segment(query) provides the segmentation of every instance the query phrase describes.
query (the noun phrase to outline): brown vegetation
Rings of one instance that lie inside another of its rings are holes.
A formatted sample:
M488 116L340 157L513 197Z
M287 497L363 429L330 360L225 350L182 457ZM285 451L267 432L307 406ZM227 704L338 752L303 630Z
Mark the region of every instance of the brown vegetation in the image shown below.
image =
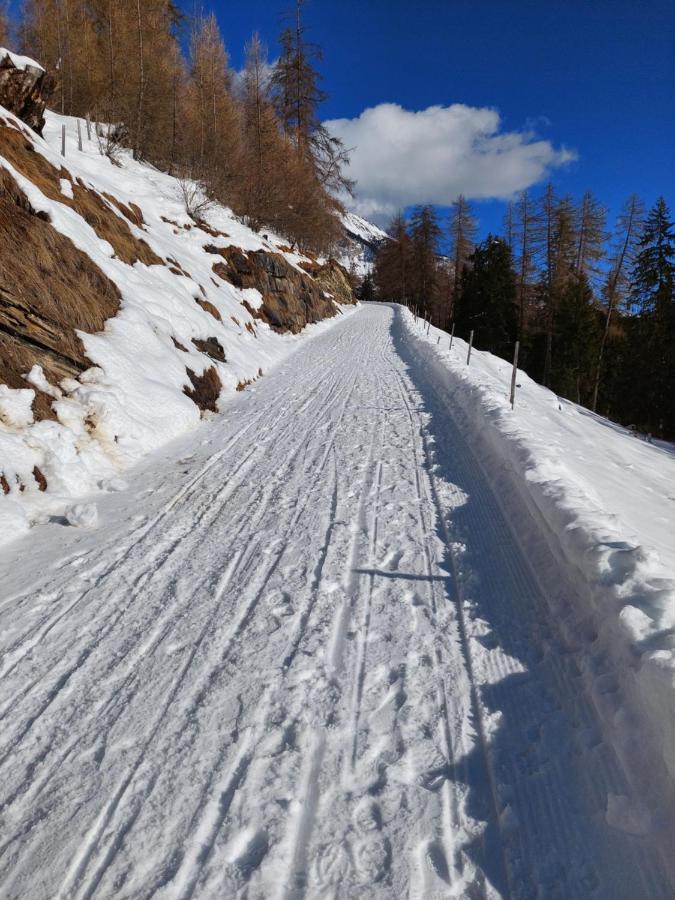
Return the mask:
M126 222L112 210L101 195L89 188L78 178L74 183L69 172L63 168L58 170L44 157L36 151L31 142L16 129L8 126L0 126L0 154L19 172L32 182L48 198L68 206L80 214L94 230L98 237L109 242L117 255L123 262L132 265L139 260L147 265L163 264L163 260L152 251L145 241L134 236ZM62 193L60 179L70 179L74 195L72 199Z
M194 297L196 302L203 310L207 312L217 320L222 323L222 318L220 313L216 307L209 301L198 297Z
M193 387L184 386L184 392L199 408L202 412L207 411L218 412L217 402L222 388L222 383L215 367L211 366L200 375L196 375L190 368L185 369Z
M24 49L41 62L57 81L52 103L59 112L114 123L113 146L107 141L105 151L119 155L121 141L131 148L136 158L148 160L179 177L181 185L199 185L198 195L207 202L216 199L230 206L256 230L266 225L287 236L294 248L327 250L339 235L335 195L348 184L341 173L347 158L343 147L327 133L316 110L326 97L317 87L320 75L313 66L318 57L300 25L281 37L281 54L270 79L267 51L256 34L247 45L244 77L236 83L215 15L196 14L191 21L187 55L181 50L181 13L175 0L139 0L133 3L91 0L24 0L21 31ZM206 223L195 222L195 226L215 235Z
M219 362L226 363L225 351L219 341L214 337L210 337L204 340L192 338L192 342L199 351L204 353L212 359Z

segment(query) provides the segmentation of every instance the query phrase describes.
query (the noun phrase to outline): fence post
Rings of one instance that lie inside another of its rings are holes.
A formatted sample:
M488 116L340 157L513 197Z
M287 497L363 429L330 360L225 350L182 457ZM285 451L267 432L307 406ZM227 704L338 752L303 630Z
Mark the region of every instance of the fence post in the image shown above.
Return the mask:
M62 132L61 151L61 155L65 157L66 153L65 154L66 138L66 127L64 123L62 126Z
M438 335L437 340L437 346L440 342L440 335Z
M427 335L429 335L430 331L430 324L431 326L430 317L427 324Z
M90 142L91 139L91 131L89 114L87 112L86 119L87 137Z
M474 330L471 330L470 334L469 343L468 347L467 360L466 364L469 365L471 355L473 338L474 334Z
M449 346L449 352L450 350L451 352L454 335L455 327L455 323L453 322L451 329L450 339Z
M510 401L512 409L514 408L517 373L517 368L519 349L519 341L515 341L515 346L513 364L512 376L511 380Z
M77 120L78 146L78 149L81 153L83 148L82 144L81 123L79 117Z

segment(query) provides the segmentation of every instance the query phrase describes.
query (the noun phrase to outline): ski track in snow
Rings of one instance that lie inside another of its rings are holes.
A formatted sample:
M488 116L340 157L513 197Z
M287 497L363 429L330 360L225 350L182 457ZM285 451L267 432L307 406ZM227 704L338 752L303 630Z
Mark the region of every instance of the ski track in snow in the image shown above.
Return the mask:
M573 657L560 642L541 584L514 536L481 468L433 381L407 351L400 310L376 304L364 308L306 344L257 388L229 404L222 418L204 429L176 465L186 477L180 486L148 463L117 504L118 522L85 537L53 524L0 553L0 577L8 589L0 605L0 889L5 898L326 898L665 898L673 895L666 862L655 841L609 827L605 814L609 795L632 795L619 762L604 738ZM46 545L53 563L31 575Z

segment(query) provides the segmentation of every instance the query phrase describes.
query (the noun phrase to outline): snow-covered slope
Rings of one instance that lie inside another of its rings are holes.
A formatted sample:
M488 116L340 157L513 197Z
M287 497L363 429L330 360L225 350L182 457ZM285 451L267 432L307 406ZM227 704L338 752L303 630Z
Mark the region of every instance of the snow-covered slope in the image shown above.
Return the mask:
M563 585L544 567L538 572L554 613L574 651L577 664L637 790L648 806L661 809L675 798L675 445L646 443L627 430L558 397L519 371L515 409L508 404L512 365L488 353L474 350L467 367L467 343L456 338L450 352L448 335L404 313L415 351L445 389L448 407L460 418L475 444L483 466L530 558L536 561L537 543L543 536L570 579Z
M13 538L34 522L63 509L68 499L99 488L110 489L119 473L156 447L199 424L203 411L191 397L204 388L228 393L258 378L296 346L300 336L276 333L260 316L267 300L253 287L238 288L228 280L233 262L222 249L231 246L254 253L263 266L273 264L275 279L312 279L301 269L312 262L284 248L284 240L272 234L257 234L246 227L227 209L214 204L205 215L208 224L201 225L189 218L178 180L124 154L116 166L101 152L96 135L80 123L84 149L78 150L78 120L48 113L43 141L8 112L0 107L4 142L0 150L0 171L19 192L22 216L28 208L36 227L45 229L44 219L83 254L74 261L75 270L85 261L99 279L120 295L119 310L100 333L79 333L86 365L72 377L47 379L40 365L19 372L26 384L0 387L0 541ZM301 306L308 322L342 311L317 287L318 309ZM55 347L44 349L41 336L18 337L49 360ZM32 311L31 297L21 296L10 314L10 325L18 303L30 330ZM46 278L58 277L62 263L57 257L42 261ZM101 219L111 235L117 224L123 234L115 248L102 236ZM37 392L49 414L34 422L33 401ZM138 250L146 261L126 262L120 252L126 240L132 260ZM25 246L6 246L6 255L31 253ZM66 157L60 155L63 126L66 131ZM26 294L25 286L14 284L15 294Z
M342 265L357 276L362 277L372 270L374 259L378 249L389 237L381 228L353 213L348 212L343 215L342 221L345 233L345 238L339 249L338 257Z

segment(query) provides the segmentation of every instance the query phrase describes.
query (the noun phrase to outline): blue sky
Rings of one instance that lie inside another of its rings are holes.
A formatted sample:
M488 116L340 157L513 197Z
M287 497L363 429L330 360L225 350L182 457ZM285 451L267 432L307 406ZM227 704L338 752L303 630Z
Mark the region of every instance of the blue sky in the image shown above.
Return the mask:
M358 142L354 163L364 180L359 196L374 196L381 207L380 218L393 205L436 199L459 188L468 194L502 192L514 184L536 178L539 168L561 191L579 195L589 188L608 206L611 220L631 190L652 204L660 192L675 207L675 0L419 0L415 4L398 0L307 0L303 11L309 37L323 47L324 86L331 96L322 109L324 119L339 120L350 145ZM196 0L196 5L216 12L235 67L241 66L244 44L254 29L259 31L274 55L288 0ZM484 199L475 204L482 233L500 226L504 202ZM460 103L454 114L404 115ZM397 155L402 129L408 129L409 155ZM381 109L366 121L358 118L367 108ZM560 165L565 148L578 158ZM188 12L195 8L195 0L178 0ZM490 109L499 112L498 125L489 114ZM506 142L506 156L494 155Z
M423 0L414 4L395 0L308 0L303 11L310 37L323 47L324 86L331 96L322 111L325 119L350 119L379 104L392 103L415 112L436 105L462 104L477 108L495 108L500 114L500 130L511 133L533 130L557 150L564 146L575 151L579 159L550 171L558 190L579 194L591 188L614 214L627 194L636 190L650 205L661 192L672 205L675 192L675 4L670 0L510 0ZM289 4L275 0L230 0L203 5L216 11L235 66L240 64L242 46L252 30L259 29L273 56L282 15ZM482 232L499 225L503 210L502 202L481 201L476 205Z

